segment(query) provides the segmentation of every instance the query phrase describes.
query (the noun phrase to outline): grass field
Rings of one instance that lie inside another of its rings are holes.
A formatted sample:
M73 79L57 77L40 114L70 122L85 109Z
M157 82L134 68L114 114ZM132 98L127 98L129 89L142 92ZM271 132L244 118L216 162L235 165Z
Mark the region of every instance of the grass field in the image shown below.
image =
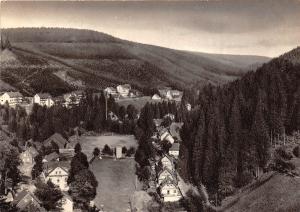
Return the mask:
M135 190L135 163L134 159L123 159L121 160L105 159L95 161L91 166L91 169L95 175L97 179L99 184L97 190L97 195L95 199L95 203L99 208L103 205L105 211L110 212L124 212L128 209L130 209L129 201L131 196Z
M140 111L145 105L147 102L152 103L156 103L164 101L162 100L151 100L153 99L149 96L144 96L142 97L134 98L122 99L115 101L120 105L126 107L131 104L132 105L138 110Z
M136 177L135 172L135 163L134 159L129 158L118 160L106 158L100 160L96 160L92 163L90 167L96 177L99 184L97 190L97 195L95 199L95 203L100 209L103 204L105 211L110 212L124 212L128 209L130 209L129 201L130 197L135 190L135 181ZM80 140L83 152L87 154L88 158L92 158L91 157L94 147L102 148L107 143L110 147L114 147L117 145L126 146L127 148L132 146L137 148L137 143L133 135L112 135L108 136L102 135L100 136L82 136Z

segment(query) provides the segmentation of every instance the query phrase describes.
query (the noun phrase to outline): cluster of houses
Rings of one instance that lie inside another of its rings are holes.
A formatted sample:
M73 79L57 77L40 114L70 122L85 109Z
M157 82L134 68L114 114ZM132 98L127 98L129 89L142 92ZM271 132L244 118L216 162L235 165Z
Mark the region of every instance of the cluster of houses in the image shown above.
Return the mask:
M17 105L26 106L24 107L29 106L33 104L38 104L42 106L50 107L56 104L61 104L67 107L69 107L72 105L78 105L83 97L84 93L84 92L79 90L77 91L73 91L69 93L62 95L64 96L53 97L48 93L38 93L36 94L32 97L27 97L23 96L20 92L5 92L1 94L0 95L0 104L3 105L7 103L10 105L8 106L14 107Z
M170 87L164 87L159 89L158 90L158 94L154 94L152 97L152 100L164 100L180 102L182 100L183 92L178 90L175 90Z
M152 143L155 148L161 150L162 147L161 144L163 141L167 141L172 145L168 153L162 156L156 155L155 158L151 158L149 159L151 178L150 176L149 189L152 192L156 191L164 202L174 202L178 201L182 198L182 194L178 185L178 180L177 173L175 169L175 162L179 156L179 147L181 145L177 142L181 139L178 137L179 133L179 129L175 127L181 127L183 124L173 122L168 128L161 126L162 120L160 119L155 119L154 122L156 125L156 131L152 137L153 141ZM168 114L165 116L170 116L173 114Z
M122 85L118 85L116 88L112 87L108 87L104 89L104 93L108 96L112 96L115 100L117 100L121 98L133 98L142 96L142 94L141 92L137 90L132 88L130 84L124 84Z
M22 147L23 151L20 155L23 167L29 167L29 171L24 174L31 178L31 170L35 162L34 159L39 153L42 147L48 147L55 143L59 148L59 152L53 152L47 155L43 156L43 169L41 173L37 178L43 182L51 181L55 185L61 189L63 196L61 202L62 211L69 212L74 212L74 204L72 199L67 192L69 188L67 182L68 177L70 168L70 161L73 156L74 152L75 142L71 140L66 140L60 133L55 133L47 139L42 143L32 142L32 140L27 141L24 147ZM41 205L41 203L38 198L34 195L35 186L31 183L22 186L22 189L16 194L11 191L10 192L11 195L7 194L7 195L12 197L6 201L9 201L17 207L22 211L46 211Z

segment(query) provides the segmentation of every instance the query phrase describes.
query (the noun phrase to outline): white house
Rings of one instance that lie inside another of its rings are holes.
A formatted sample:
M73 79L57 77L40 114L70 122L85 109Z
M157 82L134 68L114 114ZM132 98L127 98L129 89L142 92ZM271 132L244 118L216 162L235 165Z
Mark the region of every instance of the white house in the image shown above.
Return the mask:
M191 111L192 107L190 103L186 103L186 105L185 105L187 110L190 111Z
M39 104L39 105L43 106L50 107L54 105L54 101L52 97L49 93L40 93L36 94L33 98L33 103Z
M107 96L112 95L113 95L113 96L117 94L117 89L113 87L108 87L104 89L104 92Z
M173 143L170 149L169 150L169 154L173 156L174 156L174 158L178 159L179 155L179 150L180 144L178 143Z
M65 106L68 107L75 105L79 105L79 104L82 99L84 95L83 91L77 90L79 91L74 91L70 93L65 94L63 95L64 103Z
M34 159L38 154L37 150L33 147L28 147L30 148L26 148L26 150L20 154L20 158L23 163L28 164L32 164L34 163Z
M22 103L23 99L23 95L21 93L17 92L7 92L3 93L0 97L0 104L4 105L7 101L8 102L9 106L14 106L18 104Z
M166 128L164 128L158 132L160 140L163 141L165 140L171 143L172 144L174 143L174 139Z
M161 100L162 99L158 94L154 94L152 97L152 100Z
M131 89L131 86L129 84L125 84L123 85L118 85L117 87L117 91L120 95L124 97L128 97L129 93Z
M174 170L174 168L173 159L168 155L164 155L161 159L160 161L162 165L163 170L164 169L166 168L170 170Z
M176 173L173 171L167 168L162 169L158 174L157 179L158 186L168 177L174 181L177 181Z
M42 176L46 183L49 179L54 185L57 185L62 191L66 191L69 189L67 183L69 168L69 162L65 161L58 162L57 161L53 162L45 163L43 166L44 170L42 174Z
M182 195L178 187L176 182L170 178L168 176L167 178L163 180L163 181L160 185L159 189L160 193L160 195L162 198L164 202L174 202L179 201L182 197Z
M74 210L74 203L71 196L66 192L64 191L62 192L63 196L61 200L61 207L63 212L73 212Z

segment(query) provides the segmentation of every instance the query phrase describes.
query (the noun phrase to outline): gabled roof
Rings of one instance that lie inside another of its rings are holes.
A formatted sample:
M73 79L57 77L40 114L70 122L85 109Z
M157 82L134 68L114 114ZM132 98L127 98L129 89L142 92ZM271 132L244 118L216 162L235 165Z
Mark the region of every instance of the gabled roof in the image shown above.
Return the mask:
M103 90L107 91L106 90L116 91L117 89L113 87L108 87Z
M23 95L19 92L6 92L7 95L11 98L16 98L23 97Z
M45 146L49 146L51 145L51 141L55 142L59 147L60 148L64 148L65 146L68 142L62 135L58 133L55 133L43 142Z
M43 99L52 98L52 96L48 93L37 93L36 95L40 96L39 97Z
M26 196L29 195L36 201L39 203L40 203L39 199L33 194L30 192L26 190L24 190L19 193L17 195L13 201L12 203L16 205Z
M165 167L165 168L162 169L158 174L159 177L163 172L167 171L173 178L173 180L176 180L177 179L176 174L175 172Z
M39 154L37 150L33 147L31 147L33 146L29 147L24 151L30 153L32 156L33 157L37 156Z
M160 135L158 136L161 136L165 134L166 133L170 134L171 135L169 132L170 131L166 128L159 128L158 134Z
M52 161L50 162L44 163L43 166L44 171L45 175L46 176L47 176L52 173L55 169L59 167L59 168L63 169L66 173L68 173L70 168L70 163L67 161Z
M59 158L59 155L55 152L53 152L49 154L44 157L45 160L49 162L52 161L53 161Z
M171 151L179 151L180 144L178 143L173 143L170 149L168 150Z
M128 84L124 84L122 85L118 85L118 88L120 86L127 89L131 89L131 86Z
M166 185L169 184L173 184L176 188L177 186L177 181L174 180L167 176L161 183L160 186L160 188L162 188Z
M160 161L164 158L166 157L168 159L173 163L173 158L167 154L165 154L160 160Z
M152 97L152 100L154 98L161 99L161 98L158 94L154 94Z

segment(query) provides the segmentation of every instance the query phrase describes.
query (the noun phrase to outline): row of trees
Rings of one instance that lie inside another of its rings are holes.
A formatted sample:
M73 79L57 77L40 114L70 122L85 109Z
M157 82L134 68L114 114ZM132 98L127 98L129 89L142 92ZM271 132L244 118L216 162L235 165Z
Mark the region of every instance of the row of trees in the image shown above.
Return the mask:
M263 170L267 167L270 155L270 149L271 143L279 136L285 133L291 133L295 130L300 130L300 86L299 88L300 77L299 72L300 66L293 64L283 58L274 59L269 63L264 65L255 72L251 72L247 74L242 78L222 87L214 87L209 85L203 88L200 93L198 105L196 110L189 114L189 118L184 120L184 124L181 134L182 142L180 148L180 171L182 176L196 185L202 183L207 186L209 193L215 197L219 197L217 203L225 196L233 192L236 187L240 187L250 182L255 176L258 170Z
M73 134L73 129L78 126L90 131L100 132L105 131L112 131L123 134L132 134L135 127L135 122L138 112L134 106L130 105L126 108L115 103L114 99L111 97L106 99L103 93L99 95L94 96L91 91L87 91L86 95L78 106L74 106L70 108L66 108L60 105L56 105L49 108L34 104L30 115L27 115L25 109L19 106L12 108L7 105L1 106L0 110L0 114L4 122L8 124L8 130L16 134L16 137L23 141L31 138L35 141L42 141L46 139L55 132L57 132L67 137ZM120 121L116 122L112 121L106 116L109 111L111 111L118 116Z

